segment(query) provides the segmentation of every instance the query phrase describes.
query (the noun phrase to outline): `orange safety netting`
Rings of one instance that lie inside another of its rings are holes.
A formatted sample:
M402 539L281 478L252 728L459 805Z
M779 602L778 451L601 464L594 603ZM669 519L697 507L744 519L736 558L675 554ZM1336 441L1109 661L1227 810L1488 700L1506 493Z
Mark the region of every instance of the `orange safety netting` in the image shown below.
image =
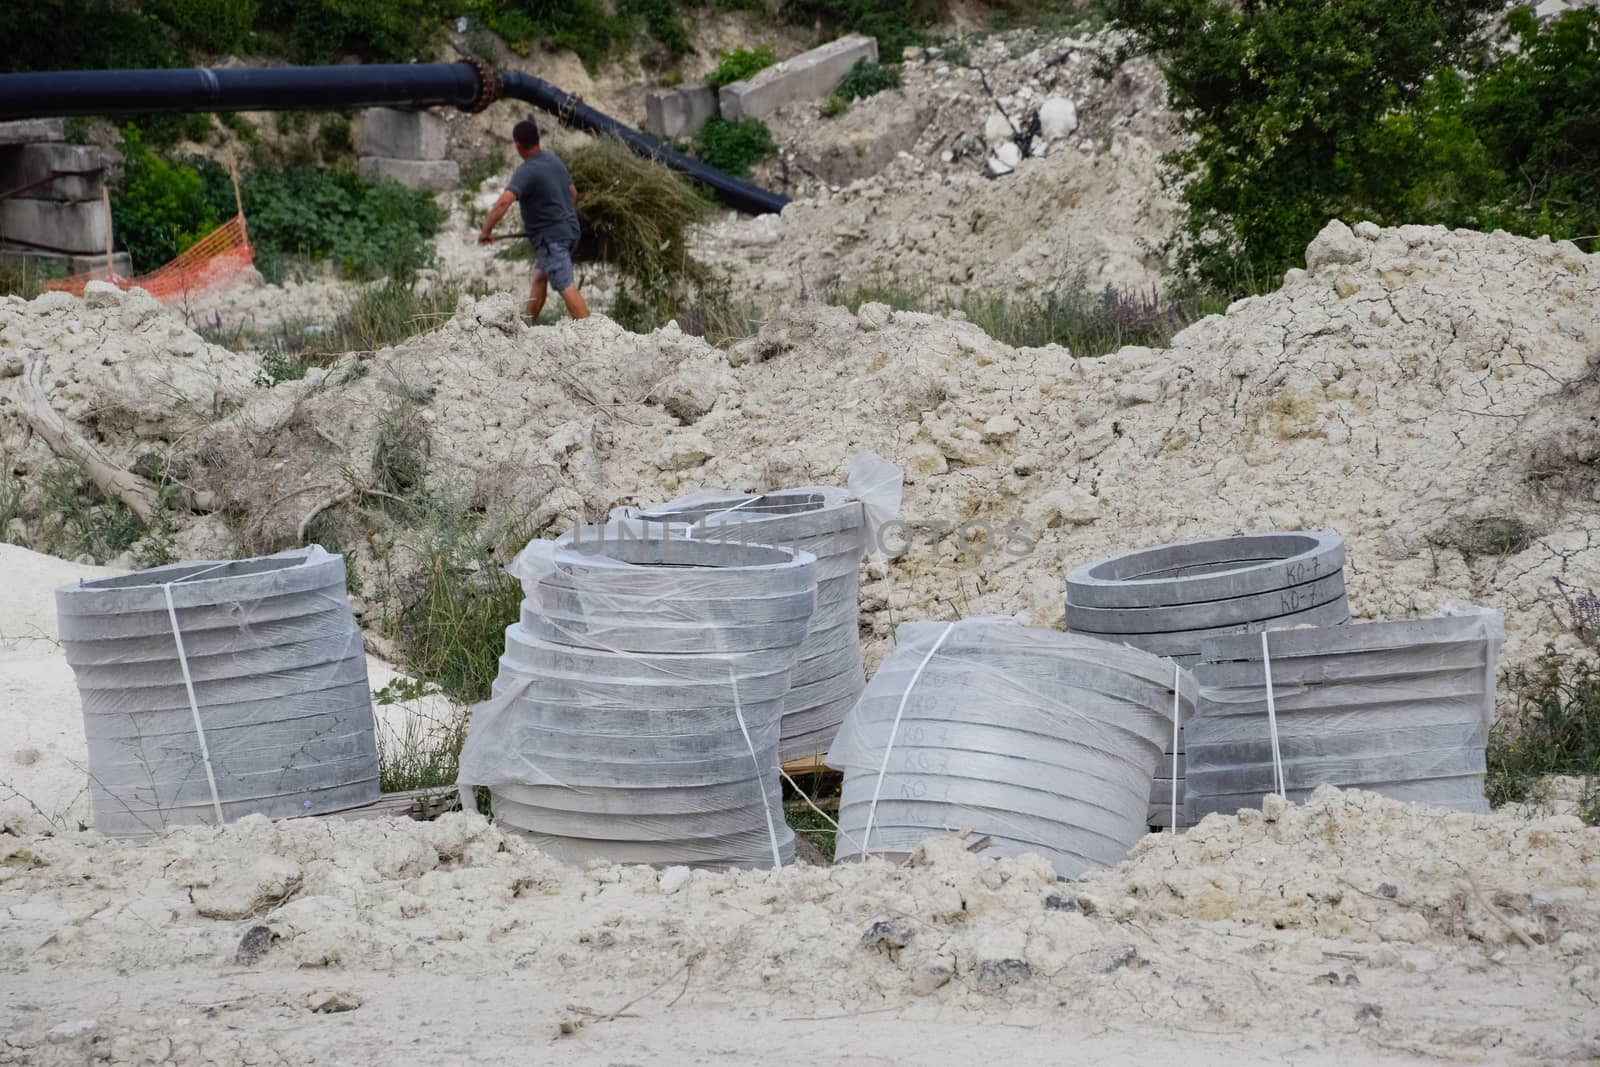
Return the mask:
M167 300L233 280L252 268L254 251L249 241L244 215L240 214L225 222L171 261L151 273L133 278L124 278L113 273L109 279L123 289L142 288L158 299ZM88 281L107 280L107 271L88 272L49 282L44 288L82 296Z

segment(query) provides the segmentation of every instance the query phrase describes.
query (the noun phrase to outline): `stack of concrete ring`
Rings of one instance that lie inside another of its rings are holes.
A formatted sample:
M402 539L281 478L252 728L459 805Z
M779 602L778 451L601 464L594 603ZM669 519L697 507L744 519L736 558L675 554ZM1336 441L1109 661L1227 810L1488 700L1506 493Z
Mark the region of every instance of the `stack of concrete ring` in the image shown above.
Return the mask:
M642 520L654 524L688 524L688 535L704 539L769 544L816 556L817 601L810 628L791 677L791 688L785 702L780 758L785 762L816 758L826 752L844 716L854 704L866 683L859 645L859 568L866 549L867 535L863 505L844 488L807 486L757 495L717 490L698 491L651 507L616 509L612 518Z
M1370 790L1399 800L1480 813L1489 811L1484 789L1487 737L1493 719L1498 651L1503 639L1503 623L1498 611L1471 609L1443 617L1269 633L1265 655L1260 635L1206 640L1196 674L1200 689L1200 712L1187 728L1189 765L1187 799L1190 820L1260 805L1263 795L1276 791L1278 767L1287 798L1299 803L1321 784ZM1270 718L1267 701L1269 669L1274 701ZM1271 726L1275 723L1277 743L1275 759Z
M1159 754L1170 745L1174 712L1184 719L1195 709L1194 678L1161 658L1140 651L1003 619L974 618L953 623L908 623L898 627L896 651L882 664L840 732L827 763L844 771L837 857L911 853L924 839L958 828L990 841L985 854L1012 856L1028 852L1044 856L1064 878L1120 862L1145 833L1149 785Z
M232 562L189 562L61 587L56 593L59 632L82 701L94 827L111 837L153 834L173 826L218 823L257 813L273 818L333 812L379 799L378 760L363 641L348 600L343 558L313 546L280 555Z
M773 547L642 536L618 523L531 545L546 551L534 574L522 573L526 595L520 621L510 626L491 700L474 708L461 760L461 783L489 788L495 820L530 837L543 850L563 860L734 867L767 866L793 860L793 835L783 821L777 751L788 678L808 629L815 598L814 558Z
M1343 537L1332 532L1276 532L1175 543L1123 553L1076 568L1067 576L1066 621L1070 632L1132 646L1191 667L1199 661L1203 641L1239 633L1307 625L1323 627L1347 624L1350 618L1344 583L1345 547ZM1149 825L1162 828L1172 823L1173 765L1176 756L1177 827L1191 825L1184 814L1185 755L1181 734L1178 749L1166 751L1151 787Z

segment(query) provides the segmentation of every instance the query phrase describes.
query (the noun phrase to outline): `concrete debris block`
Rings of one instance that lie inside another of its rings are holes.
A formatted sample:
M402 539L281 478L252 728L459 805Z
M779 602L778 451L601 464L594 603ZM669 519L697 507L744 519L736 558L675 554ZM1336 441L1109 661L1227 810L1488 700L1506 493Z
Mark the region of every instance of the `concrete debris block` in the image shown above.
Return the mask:
M729 120L762 118L789 104L821 99L830 94L858 61L878 62L877 41L871 37L852 35L841 38L765 69L746 81L738 81L722 87L719 96L721 116Z
M1022 157L1021 150L1017 144L1008 141L997 146L995 150L995 159L1008 171L1015 168L1020 162Z
M880 330L889 325L893 312L887 305L877 302L866 302L861 305L857 313L857 320L862 329L875 331Z
M717 114L717 91L702 82L669 89L659 89L648 92L646 96L646 129L655 136L667 139L690 137L699 132L708 120Z
M0 201L0 240L63 253L103 254L106 246L107 220L101 200L77 202L13 198Z
M1306 248L1306 269L1312 273L1325 266L1349 265L1359 263L1365 254L1363 245L1351 228L1341 221L1332 219Z
M671 895L676 893L692 880L692 871L686 866L678 865L667 868L661 875L658 884L662 895Z
M947 962L941 962L920 967L912 976L911 985L912 992L920 996L929 995L949 983L954 976L954 968Z
M389 179L413 189L431 192L446 191L459 186L461 182L458 163L451 161L424 161L384 157L362 156L358 162L358 170L362 177L372 180Z
M42 119L28 119L0 122L0 145L15 145L48 142L60 142L65 140L64 120L60 118L46 118Z
M440 161L445 159L448 148L448 126L442 118L427 111L404 111L386 108L371 108L364 113L360 134L359 147L361 155L403 160Z
M1076 130L1078 125L1077 107L1072 100L1060 97L1052 97L1044 102L1039 109L1040 133L1049 140L1055 140L1068 136Z
M99 200L103 181L104 155L99 149L86 146L38 143L0 147L0 191L25 188L20 195L26 198L71 201ZM64 172L75 175L48 180L52 174Z

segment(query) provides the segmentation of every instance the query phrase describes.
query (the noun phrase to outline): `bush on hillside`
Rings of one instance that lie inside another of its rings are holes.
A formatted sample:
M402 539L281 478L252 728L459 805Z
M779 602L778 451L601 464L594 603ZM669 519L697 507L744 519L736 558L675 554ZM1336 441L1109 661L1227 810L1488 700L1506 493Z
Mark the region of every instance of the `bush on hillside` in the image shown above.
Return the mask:
M112 190L112 218L115 238L129 254L137 271L152 270L176 256L216 226L220 220L201 174L192 166L164 159L146 144L138 127L129 124L123 133L124 175Z
M729 121L718 116L708 121L697 136L694 147L695 154L708 164L735 176L745 176L753 164L777 153L777 146L767 125L759 119Z
M719 53L717 66L705 79L714 90L735 82L747 80L764 69L777 63L778 59L775 49L770 43L764 43L752 49L741 47Z
M1238 288L1241 277L1267 282L1301 261L1304 248L1330 217L1488 227L1563 237L1593 234L1600 188L1594 105L1600 83L1600 16L1588 11L1571 12L1541 28L1526 9L1514 10L1506 23L1519 38L1516 52L1489 48L1484 35L1500 0L1468 0L1444 6L1425 0L1288 0L1239 6L1225 0L1112 0L1119 25L1135 34L1134 50L1156 55L1193 141L1167 158L1184 183L1186 215L1179 236L1181 261L1207 283Z
M448 0L384 0L365 4L348 0L260 0L255 30L295 63L329 63L347 54L368 62L403 62L432 59L432 52L443 39L447 21L462 4ZM208 0L186 0L191 3L204 4Z
M847 101L869 97L887 89L898 88L901 84L899 67L872 63L864 59L857 62L841 81L835 91L835 95Z

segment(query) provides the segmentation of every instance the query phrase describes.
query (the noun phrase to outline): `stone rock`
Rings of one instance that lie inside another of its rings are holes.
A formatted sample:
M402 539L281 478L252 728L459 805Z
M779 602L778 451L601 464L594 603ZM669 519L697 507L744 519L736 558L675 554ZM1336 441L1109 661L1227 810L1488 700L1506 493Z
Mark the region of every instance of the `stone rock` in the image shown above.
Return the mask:
M1004 114L996 110L990 112L984 126L984 136L985 142L991 145L996 145L1010 141L1015 135L1015 131L1011 123Z
M910 944L916 932L908 921L900 919L887 919L874 922L863 935L860 943L862 947L890 951L896 951Z
M663 871L658 882L660 891L665 895L671 895L676 893L683 887L688 884L692 877L692 872L687 866L672 866Z
M664 454L657 464L660 469L667 471L689 470L701 466L711 458L714 451L709 441L699 433L677 435L671 439Z
M1013 958L980 960L976 969L975 984L978 989L989 992L997 991L1030 980L1033 975L1030 965L1024 960Z
M868 302L861 305L857 313L858 322L863 329L876 331L888 326L892 317L892 311L887 305L876 302Z
M306 1007L314 1013L328 1014L352 1011L358 1009L363 1003L362 998L353 992L342 990L326 990L309 993L305 1000Z
M1022 157L1020 147L1013 142L1006 142L997 146L995 150L995 158L1008 168L1015 168L1020 162Z
M686 364L656 385L649 394L648 401L658 405L686 425L693 424L711 411L720 397L737 387L733 377L724 367L708 362L698 362L693 365Z
M87 307L93 309L104 309L120 305L123 299L123 290L110 282L99 280L91 280L85 285L84 300Z
M235 953L235 963L244 966L250 966L257 962L278 936L270 927L263 925L255 925L250 928L241 939Z
M1337 219L1328 223L1306 249L1306 268L1313 272L1325 266L1346 265L1359 263L1365 255L1363 246L1349 226Z
M1077 108L1072 100L1060 97L1053 97L1046 100L1041 106L1038 113L1041 135L1050 140L1058 140L1074 132L1078 125Z
M946 963L937 963L918 968L912 976L911 987L913 993L920 996L929 995L950 982L954 975L954 969Z

